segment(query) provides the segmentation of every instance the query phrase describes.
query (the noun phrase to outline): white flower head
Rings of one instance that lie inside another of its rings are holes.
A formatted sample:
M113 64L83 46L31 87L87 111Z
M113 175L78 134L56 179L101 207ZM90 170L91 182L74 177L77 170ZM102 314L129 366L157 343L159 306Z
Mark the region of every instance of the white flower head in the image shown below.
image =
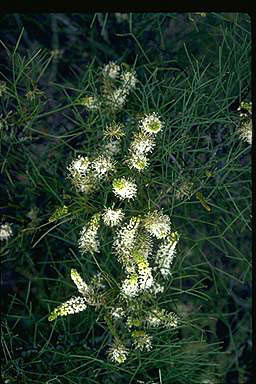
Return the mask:
M108 356L110 359L110 360L119 364L124 363L124 362L127 358L128 353L128 349L120 342L115 341L113 345L109 350L108 352Z
M152 151L155 145L155 143L154 138L145 132L141 131L142 132L137 132L134 134L132 142L131 142L129 150L138 154L144 154Z
M115 195L121 199L130 199L135 197L137 191L137 187L135 183L132 180L124 178L119 178L114 180L112 186L113 184L113 191Z
M85 297L81 297L77 296L79 297L73 297L59 306L54 309L51 313L48 318L49 322L54 320L58 317L61 316L65 316L83 311L87 308L86 301Z
M80 233L80 237L78 241L78 245L82 253L87 253L85 252L93 253L91 254L99 252L99 242L98 238L97 231L99 227L99 222L100 216L99 214L95 214L92 218L89 224L85 225Z
M141 252L137 250L133 250L131 254L134 259L136 263L137 268L139 277L139 288L140 290L144 290L148 289L152 286L154 282L152 274L152 269L149 265L149 263L143 253L143 251Z
M128 165L131 169L133 168L139 171L140 172L145 169L149 165L148 160L146 156L140 153L131 153L128 159L127 160Z
M172 263L176 253L175 249L178 242L178 234L179 233L175 232L174 233L168 236L162 243L157 251L155 259L156 260L157 268L159 268L160 272L164 278L166 278L171 274L170 269L170 267Z
M92 163L91 168L92 166L92 171L97 179L105 178L109 172L114 170L115 168L115 164L113 160L108 156L100 155L100 156L93 160Z
M158 115L154 112L153 113L145 116L140 122L140 126L142 129L142 130L147 132L150 134L155 134L159 132L162 129L163 125Z
M164 321L164 326L167 328L175 328L177 327L179 322L179 317L173 312L169 312L171 313L166 313Z
M0 240L7 240L12 236L13 232L10 224L9 223L5 223L0 225Z
M124 265L126 269L130 267L131 266L127 264L127 262L130 258L131 250L134 246L135 242L137 239L137 235L138 227L140 222L140 218L135 216L130 219L128 224L123 225L122 227L118 229L115 240L113 244L114 252L118 255L119 259Z
M124 216L122 209L115 209L107 208L103 211L105 212L102 214L103 221L106 225L111 227L119 225L122 220L123 220Z
M138 281L138 275L134 273L125 279L122 284L121 288L120 292L121 290L122 295L126 297L127 298L132 298L136 296L137 296L139 288Z
M149 326L156 327L160 326L163 322L165 318L165 311L164 309L156 308L154 309L152 309L148 314L146 318L146 320Z
M102 72L103 72L103 76L107 76L111 78L111 79L115 79L118 78L120 71L120 66L114 62L111 61L103 67Z
M90 163L90 161L88 157L86 157L79 155L76 159L75 158L67 168L70 173L72 177L80 176L84 176L88 174Z
M77 288L80 293L85 297L87 296L90 291L90 288L86 283L81 277L79 273L78 273L76 269L71 269L71 277Z
M120 150L120 144L119 140L113 140L109 142L104 145L104 149L107 153L108 154L111 156L112 156L120 152L121 148Z
M122 307L116 307L118 308L113 308L111 312L112 317L116 320L123 318L125 316L125 312Z
M252 120L251 118L248 122L244 122L239 129L239 135L242 140L245 141L251 145L252 143Z
M144 331L138 331L136 330L132 332L133 342L135 349L138 349L142 351L145 350L149 351L152 347L152 336L147 335Z
M133 70L129 71L125 71L120 77L124 84L123 85L124 88L127 88L127 90L131 90L130 89L135 87L137 80L136 76L136 72Z
M178 317L174 312L170 312L168 313L165 309L155 308L147 315L146 320L146 321L149 326L156 327L162 326L168 328L173 328L177 327L179 318Z
M156 211L155 209L155 211L148 213L144 219L144 226L149 233L159 239L165 238L170 232L171 229L170 224L171 226L170 218L166 215L165 215L160 211Z

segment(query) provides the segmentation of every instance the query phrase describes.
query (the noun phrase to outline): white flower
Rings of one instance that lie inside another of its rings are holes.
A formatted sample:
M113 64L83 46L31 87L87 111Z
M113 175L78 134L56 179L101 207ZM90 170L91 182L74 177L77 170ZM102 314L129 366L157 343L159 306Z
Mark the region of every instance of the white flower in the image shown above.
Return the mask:
M79 155L76 160L75 158L67 168L69 172L70 172L72 177L79 176L84 176L88 174L90 163L90 161L88 157L86 157Z
M112 79L116 79L119 75L120 70L120 66L114 62L110 62L104 66L102 70L103 74L103 76L107 76L111 78Z
M132 256L135 260L137 267L139 278L139 288L140 290L144 290L150 288L153 284L153 278L151 270L151 267L149 267L149 263L143 254L144 253L137 250L136 250L131 253Z
M171 312L170 313L166 313L164 321L164 326L168 328L176 328L178 325L179 318L178 317L175 313Z
M151 287L150 291L155 295L159 294L157 293L162 293L164 290L164 286L159 283L155 281L154 281L153 285Z
M138 293L139 286L138 283L138 275L136 274L132 274L123 281L120 292L126 297L129 298L135 297Z
M137 330L132 332L133 342L135 349L138 349L142 351L145 350L149 351L152 347L152 342L151 344L152 336L147 335L144 331L137 331Z
M156 254L156 258L155 258L157 266L159 269L163 277L166 278L170 275L170 267L172 263L175 256L175 249L178 242L178 236L177 231L166 238L162 244L160 246Z
M245 141L251 145L252 143L252 120L251 118L248 122L242 123L241 127L239 129L239 135L242 140Z
M4 223L6 224L1 224L0 229L0 240L7 240L12 236L13 232L10 224L8 223Z
M137 80L136 76L136 72L132 70L133 71L125 71L120 77L120 79L124 82L123 87L128 89L128 91L132 88L134 88L136 84Z
M147 324L153 327L157 327L161 325L162 324L165 317L165 311L164 309L156 308L154 309L152 309L151 312L149 312L146 318Z
M137 232L138 226L140 222L140 218L138 217L132 217L129 222L129 223L124 225L120 228L117 231L115 240L113 244L113 247L116 254L120 257L120 262L121 260L124 264L127 269L126 261L129 256L134 245L137 237Z
M116 308L114 308L111 312L112 317L115 319L121 319L123 316L124 318L125 312L123 309L124 308L118 307Z
M153 138L149 136L146 132L138 132L134 134L133 139L130 145L130 151L134 152L138 154L144 154L152 151L155 145L155 142Z
M78 273L76 269L71 269L71 277L76 286L78 290L84 297L87 296L90 291L90 288L86 283L81 277L79 273Z
M162 326L168 328L173 328L177 327L178 323L178 317L175 313L171 312L167 313L165 309L155 308L147 315L146 320L149 326L155 327Z
M99 214L95 214L89 223L89 224L85 225L80 233L80 238L78 241L78 245L82 253L90 252L89 253L99 252L99 241L97 235L97 231L99 227L99 219L100 215Z
M113 160L109 157L108 156L100 155L99 157L92 161L92 171L94 172L94 176L99 179L107 176L108 172L113 171L115 167Z
M128 351L128 349L120 342L115 342L108 352L108 355L111 361L121 364L122 363L127 359Z
M119 178L114 180L112 186L113 184L113 191L117 197L121 198L122 199L130 199L135 197L137 191L137 187L135 183L132 180L123 178Z
M148 165L148 160L145 155L144 155L140 153L131 153L127 161L128 165L130 168L134 168L138 170L139 172L145 169Z
M154 112L152 114L148 115L146 115L146 117L140 121L140 126L142 129L150 134L155 134L159 132L162 129L163 125L158 115Z
M49 315L48 320L51 321L55 320L58 316L68 316L66 315L77 313L82 311L86 309L87 307L86 303L86 299L83 297L72 297L72 298L62 304L56 308L55 308L53 312Z
M124 216L124 214L122 210L120 209L116 209L106 208L103 214L102 215L104 223L108 226L112 227L118 225L123 220Z
M160 210L159 212L155 210L155 211L148 213L144 220L144 225L147 231L152 235L153 235L159 239L164 238L168 235L171 229L170 227L171 221L170 223L170 218L166 215L164 215Z

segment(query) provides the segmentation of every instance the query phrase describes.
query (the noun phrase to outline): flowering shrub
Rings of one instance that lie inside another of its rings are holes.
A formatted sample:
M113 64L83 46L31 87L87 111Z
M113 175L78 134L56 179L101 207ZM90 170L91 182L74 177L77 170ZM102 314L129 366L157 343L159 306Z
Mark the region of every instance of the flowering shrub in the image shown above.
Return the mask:
M80 155L71 161L67 168L69 179L78 192L89 195L95 191L100 191L107 181L112 191L112 205L103 207L98 212L94 213L81 230L78 244L81 254L89 254L95 258L95 254L100 253L102 245L99 231L107 227L112 231L112 257L116 259L120 266L120 275L117 280L105 273L101 273L95 276L90 283L85 282L76 269L71 269L71 277L81 296L73 297L53 310L49 316L50 322L58 317L86 310L89 305L94 306L97 311L101 309L100 313L113 336L113 342L107 356L116 363L123 363L127 358L131 346L142 351L149 351L152 347L152 337L149 332L155 327L175 328L178 324L178 316L172 312L168 312L157 304L158 295L164 291L165 283L171 277L171 266L176 253L176 246L180 236L175 230L170 218L160 209L145 209L139 214L131 215L131 204L127 210L126 201L135 203L137 195L139 189L136 180L149 165L150 161L149 155L155 147L155 136L164 129L164 124L158 113L154 112L140 117L123 162L126 168L126 175L119 169L118 162L114 159L115 151L105 153L95 157L84 156ZM137 79L134 71L121 71L121 67L117 63L110 62L102 70L104 96L109 107L115 110L122 108L131 89L135 87ZM126 136L124 123L114 121L107 125L104 131L104 137L111 140L115 139L120 145L122 140ZM94 109L97 103L88 98L85 106L89 109ZM115 88L115 83L118 78L122 84Z

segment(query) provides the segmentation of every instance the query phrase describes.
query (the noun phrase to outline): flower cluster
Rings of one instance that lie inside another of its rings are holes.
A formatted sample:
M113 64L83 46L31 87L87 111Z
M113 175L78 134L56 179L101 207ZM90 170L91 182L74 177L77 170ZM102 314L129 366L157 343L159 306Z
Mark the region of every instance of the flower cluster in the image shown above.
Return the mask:
M132 124L116 122L116 113L123 106L131 89L136 86L137 80L135 71L123 69L126 67L111 61L101 69L101 74L105 103L114 114L108 115L108 122L104 124L103 139L108 141L99 155L92 157L80 155L70 163L67 169L72 183L78 191L89 193L104 187L104 197L97 202L104 201L104 205L89 217L87 222L83 224L78 241L78 246L81 253L93 258L95 265L99 265L98 256L104 241L104 229L112 243L111 254L120 270L120 275L113 277L102 268L101 273L93 277L88 285L75 269L71 269L71 277L81 296L73 297L53 310L48 319L53 320L60 316L82 311L89 305L98 310L112 333L113 342L108 352L109 360L119 364L124 363L129 353L128 345L142 351L150 351L152 347L152 337L149 329L158 326L174 329L178 324L178 317L172 312L156 307L155 303L158 295L164 291L166 279L170 276L179 236L173 229L170 217L161 210L145 210L141 213L132 214L131 206L138 192L137 180L143 170L149 166L149 157L156 145L156 134L163 130L164 124L156 111L146 115L140 114L136 121L137 128L133 133L128 147L124 145L128 150L122 162L119 150L123 139ZM85 97L84 102L88 109L94 109L100 106L95 98ZM108 206L109 197L114 200ZM137 174L129 176L133 171ZM112 192L106 197L108 191ZM114 154L118 154L114 160Z
M146 229L147 229L149 233L159 239L165 238L170 232L171 228L170 218L166 215L164 215L161 210L159 212L155 210L146 215L144 219L144 225Z
M140 172L149 166L149 161L147 155L152 151L155 146L155 142L154 135L161 130L163 125L158 115L154 112L151 114L146 116L140 120L139 127L140 130L134 134L133 139L130 144L129 151L129 156L127 160L128 165L131 169L135 169Z
M96 213L87 225L85 225L80 233L80 237L78 243L79 248L82 253L87 253L85 252L92 253L99 252L99 243L97 231L98 231L100 224L100 214Z
M115 163L110 155L106 156L100 155L98 157L91 159L80 155L71 162L67 168L69 174L68 176L78 191L88 193L94 190L101 180L108 178L109 174L115 171Z
M136 87L137 79L136 74L134 70L125 70L118 64L114 62L110 62L104 66L102 70L103 78L103 91L106 105L113 111L117 111L121 109L124 105L131 90Z
M124 178L120 178L114 179L113 184L113 191L115 195L121 199L131 199L135 197L137 191L137 187L134 181L129 178L130 179L127 179L123 177Z
M239 105L238 111L240 111L240 122L239 135L242 140L248 142L246 143L252 144L252 104L250 101L249 103L245 102L241 102L240 107Z
M81 297L73 297L67 301L63 303L59 306L55 308L53 312L49 315L48 320L51 321L55 320L57 317L61 316L65 316L83 311L87 308L86 302L85 298Z
M5 223L0 225L0 240L7 240L12 236L13 232L10 224L9 223Z
M123 213L122 209L118 209L106 208L103 213L102 216L105 225L112 227L120 224L124 217L124 213Z
M176 246L178 242L179 236L177 232L173 232L166 238L160 246L156 254L156 257L157 267L164 278L165 278L169 277L170 273L170 268L172 263L175 256L176 248Z
M115 341L111 347L108 351L108 356L110 360L119 364L124 363L124 362L127 358L127 356L129 352L128 350L121 342Z

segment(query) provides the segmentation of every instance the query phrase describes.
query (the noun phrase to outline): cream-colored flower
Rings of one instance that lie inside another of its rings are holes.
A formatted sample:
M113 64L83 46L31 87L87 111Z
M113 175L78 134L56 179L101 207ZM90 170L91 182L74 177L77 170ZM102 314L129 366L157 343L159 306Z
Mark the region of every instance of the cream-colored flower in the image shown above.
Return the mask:
M135 349L138 349L142 351L145 350L149 351L152 347L152 336L147 335L144 331L142 331L136 330L132 332L133 343L135 347Z
M114 252L118 255L119 259L124 265L125 268L129 267L127 263L130 257L131 251L134 246L137 239L137 235L138 227L140 222L140 218L138 217L132 217L129 221L129 223L124 225L117 230L114 242L113 241L113 246Z
M122 209L115 209L107 208L103 211L105 212L102 214L103 221L106 225L111 227L116 226L120 224L124 217L124 213L123 213Z
M89 286L86 283L81 277L79 273L78 273L76 269L71 269L71 277L77 288L80 293L85 297L89 294L91 290Z
M242 140L245 141L251 145L252 143L252 121L251 118L248 122L242 123L241 127L239 129L239 135Z
M124 125L120 123L112 122L112 123L107 125L105 128L104 133L104 137L112 139L114 138L118 140L125 135L124 129Z
M178 240L179 237L177 232L174 232L165 239L157 251L155 259L157 267L164 278L166 278L171 274L170 269L170 267L172 263L175 256L175 251Z
M135 183L130 179L129 178L127 179L123 177L124 178L115 179L113 182L113 191L116 196L122 199L130 199L135 197L137 191L137 187Z
M61 316L65 316L83 311L87 308L86 301L87 300L83 297L72 297L72 298L55 308L51 313L48 318L49 322L54 320L58 317Z
M79 155L76 159L75 158L67 168L70 173L72 177L83 176L87 175L89 171L90 167L90 161L88 157L86 157Z
M110 359L110 360L119 364L124 363L124 362L127 358L127 356L129 352L127 348L120 342L115 341L113 345L109 350L108 352L108 356Z
M5 223L0 225L0 240L7 240L12 236L13 232L10 224L9 223Z
M147 157L145 155L138 153L131 153L127 160L127 163L130 169L134 168L140 172L146 168L149 164Z
M154 138L147 133L145 132L141 131L135 133L131 142L129 150L134 153L139 154L144 154L152 151L155 145L155 143Z
M100 105L100 102L97 97L93 96L87 96L78 100L77 103L84 106L89 110L92 110L99 109Z
M127 89L122 89L124 88L120 87L111 92L106 95L106 102L109 107L113 109L118 110L122 108L125 103L127 99L128 93Z
M144 226L149 233L159 239L165 238L169 233L171 229L171 225L170 218L166 215L165 215L160 211L156 211L155 209L155 211L148 213L144 219Z
M137 80L136 76L136 72L132 70L133 71L125 71L120 77L120 78L123 82L123 88L125 88L129 91L131 89L135 87Z
M92 171L95 178L100 179L105 178L108 174L109 172L114 171L115 167L115 162L108 156L100 155L100 156L93 160L91 164Z
M78 245L82 253L86 253L87 252L92 253L99 252L99 242L97 232L99 225L100 216L99 214L95 214L92 218L89 224L85 225L80 233L80 237L78 241Z
M158 115L154 112L153 113L145 116L140 122L140 126L142 129L142 130L147 132L150 134L155 134L159 132L162 129L163 125Z
M137 296L139 288L138 281L138 275L134 273L134 274L131 275L124 280L121 287L121 293L127 298L132 298L136 296Z
M111 61L103 67L102 72L104 76L107 76L111 78L111 79L115 79L118 78L120 71L120 66L114 62Z
M118 308L113 308L111 312L112 317L116 320L123 318L125 316L125 312L122 307L116 307Z

